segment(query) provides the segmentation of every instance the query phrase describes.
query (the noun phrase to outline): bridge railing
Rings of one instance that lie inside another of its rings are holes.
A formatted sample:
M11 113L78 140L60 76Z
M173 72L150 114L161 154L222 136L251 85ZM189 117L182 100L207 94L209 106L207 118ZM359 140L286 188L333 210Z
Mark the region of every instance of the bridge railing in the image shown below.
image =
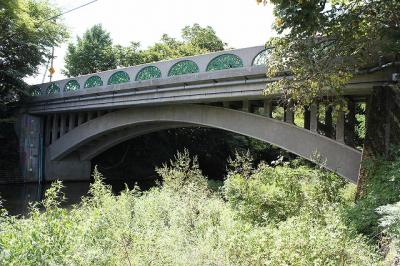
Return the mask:
M36 85L32 86L31 96L45 96L62 97L73 94L77 91L82 90L89 90L92 88L96 88L131 82L142 82L150 80L169 78L176 76L216 71L237 68L242 68L254 66L266 65L267 59L267 51L264 46L257 46L248 48L228 50L196 56L187 57L164 61L122 68L101 72Z

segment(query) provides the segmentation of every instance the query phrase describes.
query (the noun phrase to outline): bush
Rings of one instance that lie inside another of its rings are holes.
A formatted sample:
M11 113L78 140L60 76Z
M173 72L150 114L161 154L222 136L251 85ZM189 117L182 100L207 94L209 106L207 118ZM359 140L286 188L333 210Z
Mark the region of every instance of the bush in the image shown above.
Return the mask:
M281 221L299 213L302 208L306 208L315 212L319 209L319 206L328 203L343 202L343 198L340 193L344 188L346 184L343 179L334 174L322 170L303 167L292 168L286 165L273 167L261 163L256 170L251 168L251 157L247 154L241 155L236 153L236 157L231 162L231 168L235 170L230 170L223 188L225 198L230 204L239 214L241 218L251 222L263 224Z
M382 230L379 226L379 215L375 210L382 205L393 204L400 201L400 149L395 156L394 161L377 160L369 163L368 168L368 181L365 185L362 198L357 201L353 208L348 209L348 219L357 230L358 232L375 238L380 234Z
M341 199L332 196L342 185L327 186L324 182L327 174L318 170L306 169L292 169L286 166L274 168L263 165L251 170L249 178L243 178L238 170L229 176L224 186L228 203L219 194L207 189L204 177L198 169L197 163L184 152L170 166L166 165L158 171L164 179L164 185L145 192L127 189L119 195L113 195L110 187L103 184L101 175L95 168L93 184L90 189L90 195L69 210L62 209L59 204L61 183L55 183L48 192L42 205L44 209L39 212L39 206L34 206L29 216L25 218L10 217L4 213L0 214L0 265L231 265L372 265L378 262L374 250L366 244L365 240L348 228L341 217ZM267 217L259 222L257 214ZM319 206L317 213L310 206ZM312 203L316 199L324 201Z

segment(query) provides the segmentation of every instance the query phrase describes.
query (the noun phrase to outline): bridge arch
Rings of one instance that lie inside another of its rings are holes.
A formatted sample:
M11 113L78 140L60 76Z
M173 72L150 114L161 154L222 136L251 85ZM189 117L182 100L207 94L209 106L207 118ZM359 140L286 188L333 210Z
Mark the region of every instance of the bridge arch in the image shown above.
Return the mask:
M149 133L153 130L159 130L163 128L179 127L183 125L213 127L252 137L272 144L302 157L320 164L324 167L339 174L352 182L356 182L362 154L357 150L318 134L291 124L254 114L225 108L202 105L188 105L147 107L126 109L109 113L87 122L75 128L50 145L49 150L50 160L61 160L81 147L105 134L119 131L130 127L130 133L121 135L113 134L116 140L131 136ZM98 149L105 148L101 144ZM111 142L108 147L114 146ZM314 156L318 153L318 158ZM90 153L87 158L91 157Z

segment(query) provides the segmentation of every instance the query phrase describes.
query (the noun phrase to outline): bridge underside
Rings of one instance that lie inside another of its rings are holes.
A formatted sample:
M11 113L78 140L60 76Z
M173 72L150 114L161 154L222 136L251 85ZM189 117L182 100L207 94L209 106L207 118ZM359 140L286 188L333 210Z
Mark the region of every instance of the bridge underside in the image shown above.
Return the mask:
M356 182L361 158L361 152L352 148L339 141L328 138L310 130L298 127L293 124L273 119L269 117L231 109L213 106L184 104L183 105L144 107L132 108L114 111L97 117L72 129L49 145L46 151L46 180L61 179L88 179L90 175L90 160L97 155L111 147L128 139L160 130L171 128L194 126L217 128L244 135L264 141L307 159L313 161L353 182Z

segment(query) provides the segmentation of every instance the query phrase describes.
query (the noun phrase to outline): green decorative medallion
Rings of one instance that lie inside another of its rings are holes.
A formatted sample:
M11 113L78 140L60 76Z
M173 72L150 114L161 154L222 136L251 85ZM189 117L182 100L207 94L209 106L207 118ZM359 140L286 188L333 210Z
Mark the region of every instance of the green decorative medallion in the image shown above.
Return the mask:
M101 78L98 76L91 76L91 77L87 79L84 85L84 88L91 88L101 86L103 86L103 82Z
M168 76L174 76L187 74L200 72L199 71L199 68L195 62L189 60L185 60L183 61L177 62L177 63L173 65L169 71Z
M51 83L48 87L47 90L47 94L55 94L60 92L60 90L59 86L55 83Z
M243 67L243 63L241 59L237 56L233 54L223 54L218 56L211 60L207 67L206 71L211 71L227 69Z
M117 84L128 82L130 81L129 75L125 72L123 71L119 71L112 74L108 81L108 85Z
M266 66L267 64L268 59L267 56L267 50L264 50L262 51L255 57L253 61L253 65Z
M75 80L72 80L68 81L64 87L64 92L73 91L79 90L80 88L80 87L79 83Z
M32 86L31 88L30 86L30 93L28 93L32 96L37 96L41 95L41 91L40 87L36 86Z
M144 80L148 80L152 79L161 78L161 70L154 66L148 66L142 69L141 69L137 75L135 80L137 81Z

